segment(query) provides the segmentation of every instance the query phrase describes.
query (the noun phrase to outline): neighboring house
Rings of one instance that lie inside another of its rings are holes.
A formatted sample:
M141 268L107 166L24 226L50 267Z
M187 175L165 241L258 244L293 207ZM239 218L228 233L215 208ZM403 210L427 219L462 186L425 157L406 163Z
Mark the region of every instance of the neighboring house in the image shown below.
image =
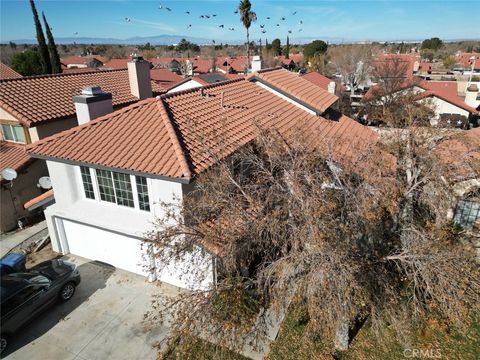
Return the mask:
M480 75L480 53L474 53L476 52L472 53L461 53L456 55L455 57L456 63L460 66L456 66L456 68L463 70L465 72L471 72L473 66L473 73L479 73Z
M11 79L20 78L23 76L12 69L8 66L0 62L0 80Z
M289 70L293 70L298 67L303 63L304 59L303 54L290 54L288 59L283 55L277 57L276 59L281 63L282 67L283 67Z
M242 75L236 74L212 73L202 74L182 79L182 81L175 84L168 89L168 93L176 92L194 88L225 81L236 79L242 77Z
M126 270L145 275L155 274L158 279L182 287L200 289L215 281L215 259L217 255L215 244L201 243L191 258L181 259L168 266L152 262L148 249L142 247L142 239L146 232L152 230L155 218L165 216L160 202L182 201L183 197L194 189L196 177L255 138L258 126L276 129L290 140L302 132L304 145L316 147L326 155L332 154L333 161L348 167L378 140L375 132L340 113L334 121L324 118L338 98L295 74L282 69L272 69L252 74L247 77L168 94L142 101L91 121L86 115L82 125L39 141L29 147L29 153L35 158L46 160L55 193L56 203L46 209L45 213L54 250L64 254L70 253L105 262ZM100 100L85 103L80 95L76 100L83 115L88 114L108 102L108 95L99 93ZM187 273L201 270L208 275L204 284L193 283Z
M431 108L434 113L431 123L436 126L451 126L466 127L470 123L475 124L480 112L477 108L478 86L472 85L465 91L465 98L458 96L458 90L456 82L446 81L427 81L414 80L401 83L396 91L386 94L382 88L377 85L369 89L363 99L364 102L379 103L388 95L400 94L410 88L417 96L418 102L425 104ZM423 100L430 99L427 101Z
M102 67L107 60L104 56L70 56L61 59L61 64L63 69L87 68L95 68Z
M0 171L9 168L14 170L18 173L16 179L9 181L0 178L1 190L1 194L0 198L1 202L1 214L0 229L2 233L9 231L17 227L20 220L23 227L32 215L32 213L24 209L23 203L41 194L41 190L37 185L40 178L48 175L47 167L44 161L31 158L26 152L25 145L7 141L0 140Z
M184 78L171 71L167 69L159 68L152 68L150 72L151 81L157 85L157 87L162 88L166 92L171 88L179 83L183 82Z
M337 94L338 95L346 91L346 87L337 81L335 81L323 75L322 75L315 71L311 71L302 75L303 78L311 82L321 88L333 94Z
M117 109L136 102L147 97L151 97L165 92L166 88L165 84L158 84L150 78L149 64L144 62L134 64L129 70L105 71L90 73L47 75L5 80L0 81L0 140L12 146L2 146L2 157L7 148L18 153L25 145L79 125L75 106L72 101L72 97L81 94L83 88L94 85L100 86L112 94L112 102L113 108ZM21 183L33 187L28 191L24 191L17 197L19 204L6 201L5 205L2 199L2 216L11 219L15 217L23 216L23 204L40 193L36 186L41 173L47 175L45 162L35 160L35 164L29 167L27 172L22 172ZM9 166L10 162L1 162L1 170ZM14 186L18 188L20 181L15 181ZM9 221L6 227L10 227L13 221ZM14 144L24 144L15 147Z

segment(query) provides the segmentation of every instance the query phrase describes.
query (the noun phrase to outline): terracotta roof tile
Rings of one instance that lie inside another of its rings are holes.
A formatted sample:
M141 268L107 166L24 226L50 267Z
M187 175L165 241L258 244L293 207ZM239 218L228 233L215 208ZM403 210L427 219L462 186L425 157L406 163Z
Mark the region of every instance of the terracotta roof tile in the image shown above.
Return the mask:
M297 74L281 68L274 68L272 69L265 69L253 74L248 77L251 80L257 80L269 84L275 88L287 93L320 112L323 113L337 101L338 97L326 91L318 91L319 87L313 84L309 81L303 78Z
M156 99L147 99L83 125L46 138L29 146L29 152L37 157L48 157L176 178L188 178L190 174L198 174L215 164L218 158L223 158L255 138L258 126L275 128L287 137L296 135L299 129L306 129L305 142L326 151L333 150L335 160L353 160L363 150L378 140L374 132L344 115L336 122L311 114L265 89L243 79L230 81L164 95Z
M49 199L50 198L54 199L54 193L52 188L44 193L28 201L24 204L24 208L27 209L31 208L31 207L40 203L45 200Z
M12 69L8 66L0 62L0 80L9 79L20 78L23 76Z
M21 170L24 167L33 159L27 154L25 145L13 143L11 142L0 140L0 170L7 168L12 168L17 171Z
M113 71L98 71L87 73L78 73L25 77L18 79L0 81L0 106L24 124L31 127L48 121L75 116L75 108L72 97L81 93L82 88L95 85L99 86L106 92L112 93L113 106L125 105L139 100L131 94L127 70L115 70ZM152 81L152 89L154 93L164 93L164 88Z

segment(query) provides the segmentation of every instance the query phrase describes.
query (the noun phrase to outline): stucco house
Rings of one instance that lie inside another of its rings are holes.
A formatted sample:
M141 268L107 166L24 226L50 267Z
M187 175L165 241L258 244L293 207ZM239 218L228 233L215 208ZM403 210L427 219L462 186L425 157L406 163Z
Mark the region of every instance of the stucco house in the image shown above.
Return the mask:
M19 201L26 202L30 193L33 197L39 194L37 185L39 177L47 175L45 163L41 160L30 164L30 160L24 149L26 145L78 125L77 112L71 97L81 94L82 89L87 86L98 85L111 93L113 109L118 109L148 97L165 92L167 86L162 82L150 79L149 63L143 62L132 62L128 69L112 71L50 75L14 78L0 81L0 140L2 141L0 170L20 166L22 170L22 179L15 180L13 189L29 184L33 186L29 191L23 190L13 197L15 201L7 201L11 196L2 196L2 231L9 229L17 222L12 220L14 217L23 218L23 203L12 206L14 202ZM20 164L9 160L8 155L14 151L19 154L23 150L24 154L17 157L25 160Z
M54 250L64 254L70 253L111 264L117 267L186 288L201 289L215 281L215 262L218 255L213 247L201 243L192 257L167 266L152 262L147 249L141 245L146 232L153 229L155 219L164 215L160 202L181 201L195 186L196 177L217 163L217 159L226 157L255 138L257 125L275 128L286 136L293 136L300 128L305 130L305 142L327 153L333 152L334 160L340 163L349 162L377 141L376 133L342 114L331 120L325 118L338 98L297 75L282 69L269 69L240 78L146 99L111 113L111 94L91 89L75 99L80 126L43 139L29 146L28 152L33 158L46 160L57 202L46 209L45 213ZM188 273L193 265L207 274L205 282L201 284L179 274ZM107 114L92 120L89 114L102 112Z

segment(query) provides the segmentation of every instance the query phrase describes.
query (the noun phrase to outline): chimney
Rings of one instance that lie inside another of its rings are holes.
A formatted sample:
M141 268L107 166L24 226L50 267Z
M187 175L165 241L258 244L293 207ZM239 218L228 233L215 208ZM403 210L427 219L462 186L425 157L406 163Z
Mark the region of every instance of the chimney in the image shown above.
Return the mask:
M469 106L476 108L477 102L477 98L479 90L477 85L476 84L472 84L466 89L465 98L465 103Z
M79 125L86 123L96 118L109 113L113 111L112 100L112 94L103 92L100 87L96 86L92 87L85 87L82 91L81 95L75 96L73 98L77 116L77 120Z
M254 72L258 71L262 69L262 61L260 56L257 55L252 57L251 66L251 71Z
M413 71L414 73L418 72L420 67L420 63L417 61L415 61L413 67Z
M141 100L152 96L152 91L150 73L150 63L144 60L142 56L133 55L131 62L128 62L128 72L130 87L132 95L133 95Z
M329 93L334 94L335 94L336 87L336 83L333 81L331 81L328 85L327 90Z

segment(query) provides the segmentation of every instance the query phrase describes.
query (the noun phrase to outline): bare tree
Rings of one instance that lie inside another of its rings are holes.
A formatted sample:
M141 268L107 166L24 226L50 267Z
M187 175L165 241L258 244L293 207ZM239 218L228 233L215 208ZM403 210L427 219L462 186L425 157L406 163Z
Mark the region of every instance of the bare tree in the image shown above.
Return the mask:
M333 48L332 48L330 52L333 62L337 70L341 75L343 80L350 88L351 95L353 95L360 85L364 84L369 78L373 69L371 65L372 57L372 48L366 45L351 45Z
M259 129L257 140L225 159L220 159L223 148L204 148L211 156L218 156L218 165L199 176L194 191L180 204L164 204L168 216L158 220L157 230L149 234L145 241L159 250L156 255L163 264L182 257L200 247L213 254L218 264L216 283L204 291L187 292L160 305L169 309L172 333L167 342L181 354L190 352L198 337L239 351L248 343L262 340L266 330L266 309L285 310L293 293L307 302L311 328L333 341L340 350L348 346L348 330L356 318L370 316L374 327L379 333L388 326L407 339L408 330L417 321L427 318L434 310L453 324L464 327L471 312L479 309L480 291L480 272L466 234L455 230L445 215L454 202L450 183L445 178L441 159L436 156L436 142L429 130L415 127L416 108L411 106L401 133L381 149L371 147L363 153L341 153L346 144L329 142L310 147L305 145L303 128L287 139L274 130ZM157 302L148 317L153 320L166 320ZM476 176L480 175L478 167L470 167ZM200 271L196 276L200 282L203 276Z

